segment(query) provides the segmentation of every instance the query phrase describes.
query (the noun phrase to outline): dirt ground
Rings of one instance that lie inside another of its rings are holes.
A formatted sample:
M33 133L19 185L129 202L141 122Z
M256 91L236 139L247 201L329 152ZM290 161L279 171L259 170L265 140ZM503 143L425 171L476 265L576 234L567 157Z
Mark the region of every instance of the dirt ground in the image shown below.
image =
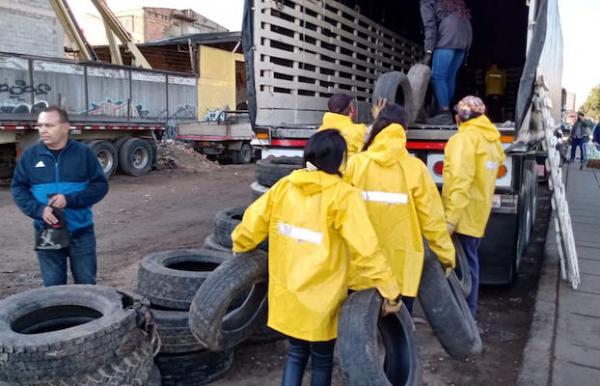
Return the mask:
M201 247L204 237L211 233L213 216L219 209L247 204L251 196L249 185L254 179L254 165L246 166L231 166L195 173L178 170L164 170L137 178L118 176L111 178L109 195L94 209L98 249L99 273L98 284L129 288L134 288L138 260L151 251L187 247ZM524 269L514 287L485 287L481 289L479 323L484 332L484 353L479 357L463 361L453 360L444 352L427 324L418 324L417 328L426 385L510 385L515 384L530 324L540 262L543 254L544 237L549 215L547 191L542 189L546 194L539 200L540 210L531 245L524 260ZM35 255L32 248L33 236L31 223L13 204L8 186L0 184L0 298L42 285ZM286 347L284 341L269 344L241 346L236 352L232 370L214 385L270 386L280 384L281 371ZM340 372L336 370L334 384L341 385ZM421 310L417 307L416 316L422 316Z

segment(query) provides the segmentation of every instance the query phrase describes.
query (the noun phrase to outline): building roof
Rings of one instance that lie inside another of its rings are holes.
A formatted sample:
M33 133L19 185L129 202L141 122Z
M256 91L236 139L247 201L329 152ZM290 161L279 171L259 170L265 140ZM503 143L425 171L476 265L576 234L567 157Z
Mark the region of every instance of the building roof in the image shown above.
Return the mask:
M238 43L241 39L241 32L237 31L238 32L223 32L201 33L165 38L145 43L140 46L158 46L176 44L187 44L189 40L192 44L208 44L231 43Z

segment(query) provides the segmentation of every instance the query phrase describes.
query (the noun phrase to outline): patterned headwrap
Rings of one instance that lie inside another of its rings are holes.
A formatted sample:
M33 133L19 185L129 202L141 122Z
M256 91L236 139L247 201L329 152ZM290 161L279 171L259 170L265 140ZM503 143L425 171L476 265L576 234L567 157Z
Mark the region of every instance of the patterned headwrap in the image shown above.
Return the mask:
M462 122L475 118L476 118L486 113L486 107L484 103L480 98L473 96L466 96L455 106L455 110Z
M466 18L470 18L470 11L467 7L463 0L439 0L444 10L449 13L455 13L461 16Z

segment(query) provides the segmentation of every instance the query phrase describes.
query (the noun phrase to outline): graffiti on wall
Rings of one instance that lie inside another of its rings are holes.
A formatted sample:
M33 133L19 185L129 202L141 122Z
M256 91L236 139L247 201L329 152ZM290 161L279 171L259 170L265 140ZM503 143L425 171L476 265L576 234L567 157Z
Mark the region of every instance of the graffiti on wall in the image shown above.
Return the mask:
M229 110L229 106L224 106L223 108L219 108L214 110L208 110L204 118L204 121L209 122L215 122L223 119L224 117L223 112Z
M84 112L90 115L120 117L127 117L128 112L130 112L132 118L148 118L150 111L144 109L143 105L138 104L129 109L127 102L120 100L113 100L108 97L105 101L97 102L90 102L90 108Z
M32 93L35 97L46 95L53 89L49 85L45 83L41 83L37 85L32 85L23 80L16 80L12 83L5 81L4 83L0 83L0 94L6 93L10 98L21 102L25 102L32 99L29 98Z
M11 102L3 103L0 102L0 113L5 114L27 114L25 115L33 114L37 114L49 106L48 102L44 100L40 100L32 104L20 102L15 103Z

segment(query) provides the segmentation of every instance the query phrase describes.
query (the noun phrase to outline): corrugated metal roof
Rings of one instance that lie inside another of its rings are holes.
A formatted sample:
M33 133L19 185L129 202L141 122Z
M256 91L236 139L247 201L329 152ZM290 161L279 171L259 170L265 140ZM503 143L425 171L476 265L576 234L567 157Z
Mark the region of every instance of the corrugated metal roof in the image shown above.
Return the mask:
M241 32L237 31L238 32L224 32L204 33L185 35L170 38L166 38L138 45L139 46L158 46L176 44L187 44L189 40L194 44L205 44L226 43L237 42L241 40Z

